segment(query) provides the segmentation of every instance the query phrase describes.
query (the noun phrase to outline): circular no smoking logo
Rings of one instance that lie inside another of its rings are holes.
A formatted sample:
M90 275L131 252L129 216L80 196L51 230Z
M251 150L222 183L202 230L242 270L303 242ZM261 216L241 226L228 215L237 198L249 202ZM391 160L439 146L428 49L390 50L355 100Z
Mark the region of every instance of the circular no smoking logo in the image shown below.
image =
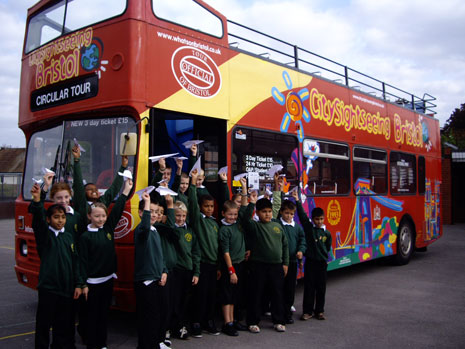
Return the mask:
M200 98L210 98L215 96L221 88L221 76L218 68L215 62L207 54L200 50L189 46L184 46L177 49L173 54L171 62L172 70L175 77L180 86L193 95Z

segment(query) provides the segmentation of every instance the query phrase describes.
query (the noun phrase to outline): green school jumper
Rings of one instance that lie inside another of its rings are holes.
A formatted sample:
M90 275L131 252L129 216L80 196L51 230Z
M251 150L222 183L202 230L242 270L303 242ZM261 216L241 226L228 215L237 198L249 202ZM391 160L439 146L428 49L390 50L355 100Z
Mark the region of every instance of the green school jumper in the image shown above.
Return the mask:
M229 253L231 260L232 264L238 264L245 260L245 248L244 233L241 228L237 222L228 226L224 223L220 228L220 244L222 253Z
M73 297L74 289L82 286L78 264L78 257L74 240L73 234L64 228L63 231L56 233L54 229L49 226L46 220L44 207L42 202L32 202L29 207L29 212L33 213L33 220L32 224L38 252L41 261L40 265L38 289L59 295L68 298Z
M219 244L218 233L219 229L215 219L211 217L207 217L200 212L199 205L197 199L197 192L196 187L191 185L188 189L189 207L189 221L195 232L198 238L201 258L201 262L204 263L216 265L218 264L218 252Z
M326 230L316 227L312 224L308 218L300 201L297 204L297 210L299 218L303 226L305 231L307 249L305 257L309 259L315 261L322 261L327 262L331 252L332 244L332 237L330 232Z
M144 210L140 224L136 228L134 232L135 262L135 271L134 282L140 282L153 280L157 281L161 279L162 273L167 273L161 242L159 234L155 228L150 225L150 211L146 211Z
M102 228L91 228L88 225L88 230L81 236L79 246L80 259L83 279L104 277L109 276L116 272L117 268L117 264L114 240L114 230L121 217L127 199L127 195L121 194L110 213L106 222Z
M177 262L175 268L184 270L193 271L195 277L200 275L200 252L197 237L191 227L186 224L183 226L176 226L174 219L174 209L168 209L167 220L168 218L168 224L175 230L176 234L179 238L178 243L176 246L177 258Z
M246 233L250 235L252 248L251 251L250 261L264 263L280 263L284 265L289 265L289 253L288 242L283 230L282 226L278 223L272 221L268 223L257 222L252 219L252 215L254 210L255 205L251 202L247 207L246 211L242 219L242 225Z

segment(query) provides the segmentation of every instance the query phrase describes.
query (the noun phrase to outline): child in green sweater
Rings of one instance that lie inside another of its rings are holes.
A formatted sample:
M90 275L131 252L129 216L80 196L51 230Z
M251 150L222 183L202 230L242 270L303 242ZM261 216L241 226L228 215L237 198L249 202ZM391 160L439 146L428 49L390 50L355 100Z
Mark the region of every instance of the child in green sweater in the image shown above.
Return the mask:
M46 213L41 198L41 189L36 183L31 190L33 201L29 207L29 211L33 214L32 229L33 227L38 253L41 261L39 274L38 293L39 297L36 318L35 346L39 348L49 348L49 332L51 325L53 338L52 347L65 348L74 346L74 333L69 330L74 327L73 299L80 297L82 284L80 277L76 247L73 234L65 228L66 222L66 210L62 205L56 204L50 206Z
M200 276L198 284L194 288L194 307L192 317L192 336L198 338L202 337L202 329L213 335L219 335L219 331L217 330L213 319L216 294L216 282L221 275L219 268L218 252L219 248L218 233L219 230L217 222L213 216L214 208L214 198L208 195L201 196L199 202L197 199L197 190L196 186L198 178L198 173L195 169L191 174L191 184L188 190L189 214L189 222L192 226L198 238L201 258L200 263Z
M186 205L181 201L176 201L171 209L168 204L167 223L174 228L176 235L180 237L177 246L176 244L177 260L170 278L172 282L171 300L173 305L173 311L171 323L171 334L176 337L182 339L187 339L190 335L187 328L188 324L188 301L191 285L196 286L199 280L200 270L200 252L197 237L190 225L187 224L186 220L188 211Z
M322 208L317 207L312 210L312 220L314 224L310 221L301 204L297 191L294 191L293 196L296 200L299 219L304 229L306 237L307 249L304 270L305 270L304 281L303 312L301 320L307 320L315 316L319 320L325 320L324 311L326 287L328 257L331 255L332 241L331 233L324 229L324 212Z
M151 202L149 193L143 193L141 201L139 205L139 214L141 218L141 222L136 228L134 232L135 262L135 274L134 279L136 298L137 326L138 336L138 348L156 348L166 338L162 332L162 322L165 315L160 310L162 307L162 299L161 294L166 283L167 277L167 271L164 259L160 237L154 225L159 218L158 203Z
M107 315L111 303L113 287L113 278L116 278L116 254L114 242L114 230L122 215L126 201L133 185L132 180L129 179L124 182L124 188L122 193L116 202L110 214L104 204L98 202L93 204L89 208L88 218L90 222L85 233L80 238L79 248L82 276L88 287L84 288L83 292L87 299L86 305L87 311L86 329L87 341L87 346L91 348L101 348L106 347L107 333Z
M260 321L261 311L261 300L266 284L270 286L272 318L275 330L279 332L285 332L285 320L283 302L283 286L284 278L287 273L289 262L289 253L288 242L282 227L279 223L272 221L272 204L269 199L264 198L257 201L252 198L242 219L242 225L251 242L251 254L249 260L250 275L248 305L247 310L247 324L250 332L255 333L259 333L260 329L258 325ZM256 213L259 218L258 222L252 218L253 210L256 205ZM242 182L242 193L247 192L246 184Z
M235 202L229 200L224 203L222 212L223 218L219 233L220 245L223 256L221 278L221 301L224 320L224 325L221 332L231 336L238 336L238 334L234 319L234 305L238 303L243 283L244 267L244 263L246 251L243 231L237 221L239 213L239 208ZM247 195L243 196L244 205L241 209L241 215L247 203Z

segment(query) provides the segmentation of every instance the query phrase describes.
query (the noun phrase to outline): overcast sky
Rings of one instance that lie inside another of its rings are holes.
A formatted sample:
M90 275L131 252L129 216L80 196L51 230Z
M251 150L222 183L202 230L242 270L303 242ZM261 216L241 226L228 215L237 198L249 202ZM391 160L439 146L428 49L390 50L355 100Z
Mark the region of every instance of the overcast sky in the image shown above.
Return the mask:
M267 0L208 0L207 2L224 14L227 18L269 34L336 61L421 97L425 92L437 97L437 116L442 126L455 109L465 102L465 43L463 37L465 33L465 2L461 0L293 0L286 1ZM17 125L19 92L20 62L27 10L36 0L0 0L0 21L3 29L0 33L0 110L2 117L0 132L0 145L25 146L25 137Z

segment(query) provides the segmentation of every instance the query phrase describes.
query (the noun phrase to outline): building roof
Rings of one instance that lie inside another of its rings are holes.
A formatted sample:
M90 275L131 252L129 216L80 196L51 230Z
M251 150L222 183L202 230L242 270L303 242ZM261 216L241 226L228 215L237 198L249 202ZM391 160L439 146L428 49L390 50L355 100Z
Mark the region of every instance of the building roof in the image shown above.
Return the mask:
M0 173L22 173L24 165L25 157L25 148L0 148Z

